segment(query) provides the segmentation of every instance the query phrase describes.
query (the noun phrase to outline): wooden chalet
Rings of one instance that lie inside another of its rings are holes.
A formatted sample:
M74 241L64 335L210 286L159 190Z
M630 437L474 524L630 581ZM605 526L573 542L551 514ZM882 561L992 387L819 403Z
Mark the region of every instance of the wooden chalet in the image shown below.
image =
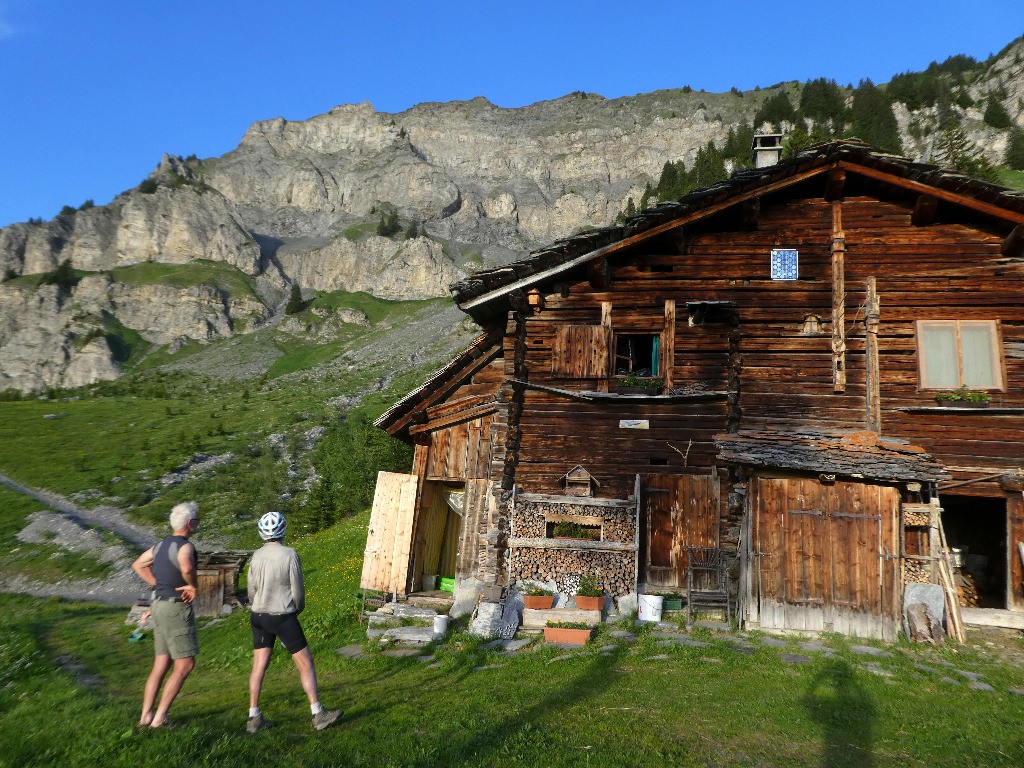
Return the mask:
M909 582L940 582L942 535L971 575L981 605L1024 612L1023 570L1016 543L1024 538L1024 298L1024 196L1000 187L874 150L855 139L825 143L642 213L621 226L592 230L533 253L519 263L473 276L453 286L453 298L485 331L473 345L378 419L378 426L416 446L410 475L381 474L369 532L362 586L404 594L418 590L423 573L456 578L456 605L494 598L502 586L521 579L551 580L570 588L574 574L595 573L612 596L685 587L688 547L716 547L729 553L736 612L744 626L892 637L901 625L903 590ZM561 541L551 535L552 524L563 519L600 530L596 540ZM566 494L564 477L578 468L601 480L592 497ZM964 388L992 396L988 407L936 401L936 394Z

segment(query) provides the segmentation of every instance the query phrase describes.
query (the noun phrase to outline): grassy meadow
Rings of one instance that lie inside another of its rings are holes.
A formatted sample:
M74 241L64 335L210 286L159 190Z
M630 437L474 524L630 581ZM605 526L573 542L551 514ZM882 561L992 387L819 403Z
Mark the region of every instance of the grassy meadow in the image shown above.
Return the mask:
M269 671L261 705L279 727L251 736L245 733L250 642L245 613L203 623L197 667L171 712L183 727L172 732L135 733L141 689L151 661L151 640L129 644L124 610L50 600L0 596L0 766L184 766L378 766L891 766L1016 766L1024 763L1024 744L1018 723L1024 715L1024 698L1006 690L1024 686L1023 647L1020 637L972 635L964 648L890 646L879 675L839 636L824 639L835 655L814 653L810 664L786 664L778 649L754 643L752 654L704 629L691 633L707 647L664 646L646 629L633 645L614 640L606 626L584 650L570 652L538 643L513 655L503 655L455 626L443 642L425 651L432 661L388 657L369 647L362 658L343 658L334 649L365 640L357 619L357 589L367 518L365 513L298 541L310 591L303 620L317 663L323 702L347 711L340 726L315 734L291 661L279 648ZM972 690L943 663L979 672L997 688L994 692Z

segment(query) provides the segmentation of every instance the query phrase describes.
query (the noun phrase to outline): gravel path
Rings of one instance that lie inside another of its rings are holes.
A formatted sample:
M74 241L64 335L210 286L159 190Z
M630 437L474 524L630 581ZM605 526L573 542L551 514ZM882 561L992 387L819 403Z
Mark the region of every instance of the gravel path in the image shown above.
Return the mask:
M111 506L83 509L58 494L21 485L0 473L0 483L14 491L34 499L49 508L31 514L24 529L17 534L20 541L47 544L78 552L87 552L101 562L112 564L113 574L105 579L70 579L52 583L37 582L20 575L0 579L0 591L42 597L55 597L129 606L149 596L150 590L131 570L130 566L137 554L157 542L161 535L126 519L122 510ZM99 531L112 532L121 541L112 542Z

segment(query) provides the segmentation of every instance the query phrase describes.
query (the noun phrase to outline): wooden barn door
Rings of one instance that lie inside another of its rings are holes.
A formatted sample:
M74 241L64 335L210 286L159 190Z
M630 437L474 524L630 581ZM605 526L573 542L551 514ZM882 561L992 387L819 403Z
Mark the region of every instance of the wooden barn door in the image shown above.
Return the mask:
M897 489L854 483L824 485L814 479L758 479L752 506L754 516L753 549L757 594L757 622L764 628L834 631L872 637L891 637L895 631L894 622L898 614L897 588L898 570L896 522L900 499Z
M407 594L409 569L412 549L413 525L417 493L417 476L397 473L379 472L377 481L367 538L360 584L361 588L401 594Z
M649 587L679 588L685 586L687 564L686 551L687 546L717 546L719 517L720 485L716 475L649 475L643 479L643 581Z

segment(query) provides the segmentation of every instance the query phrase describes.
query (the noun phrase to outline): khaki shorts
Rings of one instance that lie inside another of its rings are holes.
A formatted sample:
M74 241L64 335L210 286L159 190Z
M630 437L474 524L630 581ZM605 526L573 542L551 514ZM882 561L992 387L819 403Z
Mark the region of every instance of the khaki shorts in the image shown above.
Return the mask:
M151 605L155 655L169 655L174 659L188 658L197 655L199 649L192 604L167 600L155 600Z

